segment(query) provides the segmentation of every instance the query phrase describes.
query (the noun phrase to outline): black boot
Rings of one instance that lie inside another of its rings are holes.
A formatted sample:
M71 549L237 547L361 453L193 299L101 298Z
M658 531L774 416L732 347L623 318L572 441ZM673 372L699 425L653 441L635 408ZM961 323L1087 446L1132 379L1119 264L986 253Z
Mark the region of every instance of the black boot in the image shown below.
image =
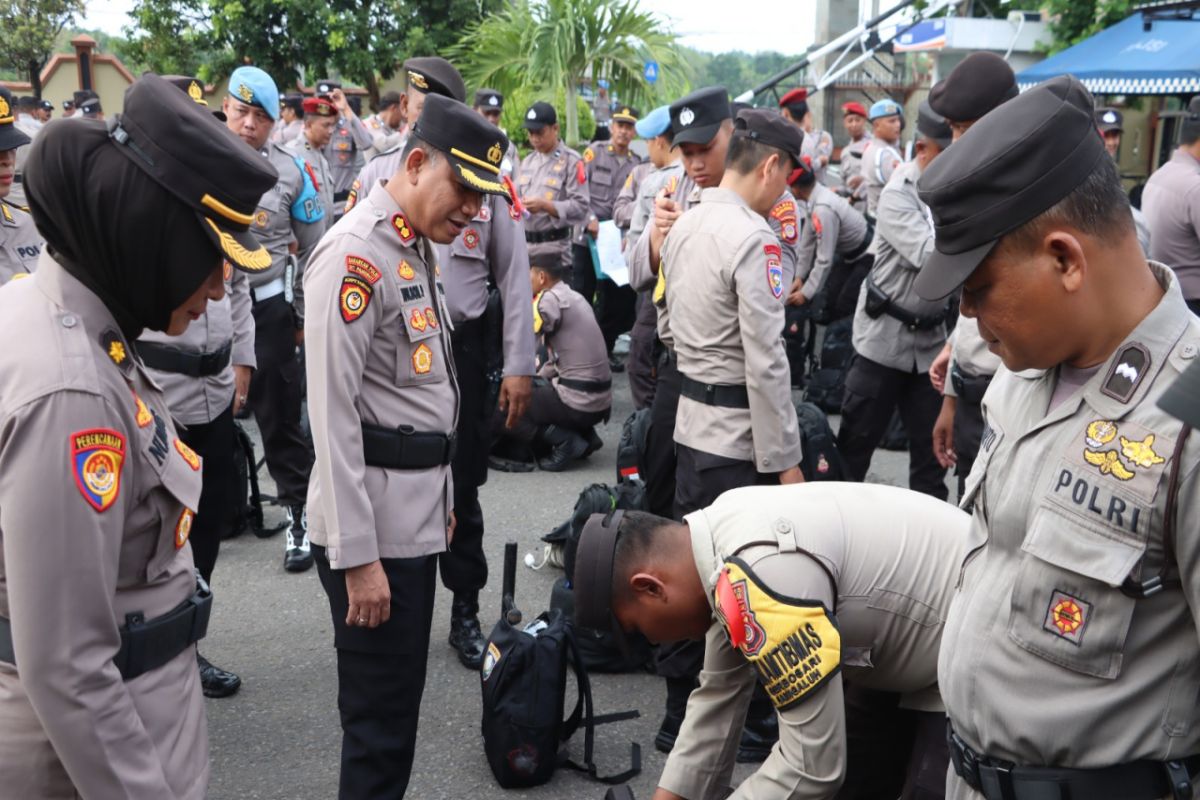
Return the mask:
M770 753L773 746L779 737L778 718L767 697L758 697L759 692L756 686L756 693L749 707L737 755L737 763L758 763L764 761Z
M237 675L214 666L197 652L197 658L203 695L210 698L221 698L230 696L236 693L241 685L241 679Z
M449 637L449 643L457 652L460 662L469 669L480 670L486 645L486 640L482 633L478 616L478 594L456 594L452 606L452 613Z
M582 457L587 452L588 442L576 432L562 427L551 425L541 431L540 436L542 443L551 449L550 455L544 459L539 459L538 464L541 469L545 471L557 472L562 471L572 462Z
M666 678L667 690L666 711L662 722L655 738L655 748L663 753L669 753L673 748L683 721L689 696L696 684L693 679Z
M303 504L288 507L289 524L286 536L284 567L288 572L303 572L312 567L314 562L308 536L306 510Z
M593 428L588 429L586 438L587 448L583 454L584 459L603 447L603 441Z

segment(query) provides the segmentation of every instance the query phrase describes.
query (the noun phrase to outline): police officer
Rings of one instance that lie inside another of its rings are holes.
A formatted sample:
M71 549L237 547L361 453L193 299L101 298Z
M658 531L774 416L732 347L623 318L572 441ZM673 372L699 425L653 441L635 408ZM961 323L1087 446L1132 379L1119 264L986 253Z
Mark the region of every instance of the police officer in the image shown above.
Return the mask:
M984 428L981 401L1001 362L980 335L976 320L960 315L946 346L930 367L930 378L936 390L943 393L942 407L933 430L933 448L940 465L945 468L954 467L958 482L958 498L963 496L966 477L970 472L979 447ZM929 98L930 107L945 118L956 141L979 119L1019 93L1013 71L1003 58L991 52L977 52L969 55L932 89Z
M64 100L62 103L62 114L60 118L65 119L74 116L76 109L75 104L73 100Z
M0 588L0 783L6 796L26 798L107 797L198 800L206 796L209 770L206 725L194 644L205 632L212 595L195 574L188 536L201 491L201 460L178 436L166 398L138 361L130 344L144 328L178 335L222 293L222 259L246 270L264 269L270 259L246 229L258 197L276 180L271 165L245 149L207 113L162 79L147 74L126 91L124 109L111 128L95 123L54 123L41 133L29 158L29 198L37 225L49 238L35 275L0 290L0 322L9 345L0 354L0 464Z
M866 218L845 199L818 181L806 159L790 178L790 183L810 223L803 227L799 251L796 279L792 282L786 301L790 306L803 306L812 302L819 292L825 291L823 303L830 310L829 319L844 317L837 305L840 288L860 268L859 260L872 258L867 252L871 243L873 231ZM845 313L852 313L852 309L845 309Z
M324 147L324 154L331 170L333 181L333 200L339 211L335 215L335 220L339 218L348 199L351 186L367 162L362 151L375 145L375 138L369 128L363 123L349 103L339 82L324 79L315 84L316 95L328 97L339 115L330 140Z
M867 115L872 127L872 138L863 151L862 162L863 185L867 201L866 212L869 218L874 219L882 190L889 181L894 171L904 162L899 150L900 136L904 126L903 109L898 103L889 99L883 99L873 104Z
M301 156L312 170L309 176L318 192L327 219L332 220L335 209L340 211L343 205L336 202L334 191L336 182L332 174L332 168L325 155L327 147L332 141L339 122L339 110L331 98L326 96L305 97L302 102L303 116L303 130L301 135L286 145L287 150Z
M674 436L677 447L675 518L712 503L724 490L761 482L801 482L799 430L790 394L790 375L782 341L784 278L779 243L765 220L801 156L803 132L775 112L751 108L738 113L727 155L727 166L719 186L702 190L699 204L680 217L663 246L660 259L660 289L654 300L669 312L660 320L660 335L673 341L682 385ZM714 312L726 322L714 325Z
M428 95L436 94L465 102L466 88L461 75L447 60L438 57L409 58L402 66L407 82L406 91L401 94L401 114L405 119L414 120L418 118ZM360 172L350 187L345 206L346 212L353 208L361 193L369 193L377 182L390 179L403 165L403 147L407 140L406 132L396 145L372 159Z
M930 366L946 342L946 304L924 301L913 290L913 282L933 250L934 236L927 209L917 195L917 178L950 143L952 134L947 123L923 102L920 109L915 159L901 166L880 195L874 242L875 262L860 291L854 318L852 339L856 354L846 377L838 446L850 479L864 481L873 453L897 409L909 438L909 487L945 500L948 495L943 471L932 450L932 432L941 403L927 376Z
M1123 115L1118 109L1111 107L1102 107L1095 110L1095 119L1097 127L1105 141L1106 150L1118 165L1119 172L1119 155L1121 142L1123 134ZM1133 216L1139 241L1146 256L1150 258L1150 231L1148 223L1142 211L1138 207L1130 205Z
M311 176L311 166L300 156L267 141L279 109L278 91L272 79L258 67L240 67L230 76L229 91L221 106L229 127L247 146L270 162L280 176L275 186L261 197L250 228L271 256L271 267L250 277L251 297L254 303L256 368L249 392L248 407L256 418L262 437L267 468L277 487L278 500L287 513L284 567L289 571L305 571L313 565L304 510L312 459L311 445L301 424L302 366L296 352L303 339L304 306L301 279L309 255L326 228L326 215Z
M224 298L209 302L206 312L193 321L182 334L174 335L159 331L145 331L135 344L136 353L152 379L162 388L174 421L182 426L178 437L204 461L202 489L189 534L197 571L210 584L218 555L220 539L232 528L236 501L235 456L237 450L233 417L245 405L255 362L254 347L254 328L247 275L227 261L223 265ZM242 680L235 674L217 667L197 652L202 690L206 697L226 697L238 692ZM163 76L198 104L207 108L199 79L187 76Z
M303 134L303 119L304 113L303 106L304 96L298 93L291 93L282 95L279 118L275 124L271 137L271 142L286 145L301 138Z
M402 140L402 129L404 122L402 113L400 92L388 91L381 96L377 113L362 121L372 136L372 145L362 150L362 156L367 161L399 144Z
M650 222L656 196L665 188L668 196L673 195L684 176L678 150L673 147L669 106L660 106L638 121L635 128L639 136L645 139L649 157L648 165L653 168L638 183L636 195L625 244L626 252L630 254ZM636 408L650 408L655 393L659 350L657 342L657 312L653 303L651 287L638 292L636 318L631 331L628 364L630 388Z
M844 126L851 139L842 149L840 163L843 186L839 188L839 193L850 198L853 206L863 213L866 209L866 199L863 170L863 156L868 145L873 138L867 128L867 110L860 102L846 102L842 107Z
M802 155L808 156L818 181L827 184L827 168L833 153L833 140L828 132L816 128L811 110L807 104L808 93L806 88L796 88L786 93L779 101L780 113L788 120L800 128L804 133L804 149Z
M12 93L6 88L0 86L0 286L18 276L25 276L33 271L44 245L43 238L37 230L27 208L14 204L11 198L16 179L15 168L17 150L30 144L30 137L16 126L14 121Z
M587 179L587 164L580 155L560 142L556 111L550 103L540 101L533 103L524 116L523 123L534 150L524 160L516 182L520 202L528 213L525 224L531 263L549 265L556 258L569 270L572 266L572 229L587 220L590 212L590 197ZM594 287L594 269L590 257L576 264L571 274L571 286L577 286L587 280L590 270Z
M494 125L500 127L500 118L503 110L504 98L502 94L494 89L484 88L476 90L474 100L474 109ZM520 167L521 161L517 145L510 140L508 149L504 155L501 165L502 174L512 178L517 175Z
M460 393L456 452L452 465L456 527L453 545L438 557L443 584L453 592L449 641L464 666L478 670L487 644L478 620L479 592L487 583L488 569L482 546L484 522L478 488L486 482L493 407L503 414L502 427L513 429L528 409L535 366L533 320L528 281L529 264L520 214L514 214L503 198L490 194L453 242L436 246L453 334L450 340ZM494 139L478 169L491 173L497 167L503 177L506 139L496 128ZM488 373L496 370L501 376L497 394Z
M1181 126L1180 143L1168 161L1152 174L1146 184L1142 197L1142 209L1149 224L1152 259L1169 265L1178 277L1184 297L1193 313L1200 315L1200 241L1200 226L1196 223L1200 212L1200 142L1200 98L1193 96Z
M104 115L101 103L99 97L94 94L92 94L78 106L81 119L93 119L104 120Z
M983 400L986 433L962 502L973 511L968 552L945 626L938 676L952 727L950 798L1119 797L1126 800L1189 796L1200 765L1200 735L1191 698L1200 690L1200 649L1196 634L1195 530L1200 529L1200 440L1158 405L1158 399L1200 353L1200 322L1187 310L1178 278L1164 265L1145 261L1135 236L1127 198L1093 121L1093 98L1075 78L1065 75L1039 85L987 114L921 177L920 190L936 221L936 249L916 281L923 297L939 298L962 286L962 309L1004 363Z
M424 679L436 577L436 554L444 550L453 531L450 467L459 403L444 294L437 277L433 244L449 244L480 210L484 194L508 195L487 152L507 144L502 134L464 104L435 95L428 98L405 147L401 179L374 188L318 247L305 280L312 305L307 353L311 421L318 457L309 501L320 576L330 601L338 658L339 702L343 731L340 797L403 797L411 769Z
M951 506L896 487L821 482L783 487L734 488L708 507L687 515L684 525L634 511L592 516L581 535L574 573L577 624L622 633L636 631L657 642L683 636L704 641L704 669L677 742L658 781L654 800L750 800L850 797L941 798L946 772L945 716L938 693L936 656L965 544L968 516ZM745 715L757 678L779 718L780 742L762 766L729 795L740 719ZM871 730L871 719L842 700L849 682L857 689L884 690L892 706L885 731ZM895 790L870 794L837 791L844 776L848 785L866 776Z

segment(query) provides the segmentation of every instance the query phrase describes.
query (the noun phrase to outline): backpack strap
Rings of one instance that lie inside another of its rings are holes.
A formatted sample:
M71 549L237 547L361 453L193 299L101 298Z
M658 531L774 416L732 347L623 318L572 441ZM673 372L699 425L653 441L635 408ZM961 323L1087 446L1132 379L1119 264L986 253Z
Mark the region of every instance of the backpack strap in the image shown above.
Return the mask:
M576 678L579 696L575 709L569 718L564 722L562 740L568 739L582 724L584 729L584 748L583 763L578 763L568 757L563 760L562 765L586 774L592 779L610 785L625 783L641 772L641 751L639 743L631 742L631 767L616 775L600 776L594 760L594 728L598 724L636 718L640 713L635 710L604 715L598 717L594 715L593 702L589 679L574 634L572 625L568 622L564 639L570 654L572 670Z

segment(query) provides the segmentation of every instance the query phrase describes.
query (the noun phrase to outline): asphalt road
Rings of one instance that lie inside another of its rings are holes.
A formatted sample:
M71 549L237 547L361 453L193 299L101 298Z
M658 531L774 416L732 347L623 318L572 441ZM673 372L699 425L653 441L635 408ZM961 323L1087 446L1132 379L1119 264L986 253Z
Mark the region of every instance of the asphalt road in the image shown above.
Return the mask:
M239 673L245 684L235 697L207 701L212 771L209 797L215 800L302 800L336 798L339 765L340 731L336 703L336 670L328 605L314 569L298 575L283 571L283 535L264 540L248 535L224 542L214 575L215 607L207 638L200 649L214 663ZM461 798L603 798L605 787L568 770L559 770L549 784L534 789L505 791L495 783L484 757L480 732L479 675L462 667L447 643L451 595L439 586L415 762L407 797L417 800L457 800ZM541 552L539 538L569 516L578 492L590 483L615 481L616 448L622 422L632 409L625 375L614 375L615 402L611 422L597 429L606 444L586 462L564 473L492 473L480 496L488 526L484 544L493 573L480 599L485 633L499 616L501 553L506 540L519 542L520 553ZM639 800L650 798L665 759L652 746L664 703L663 681L650 675L594 675L592 682L597 714L637 708L642 717L597 728L596 759L602 774L623 771L628 765L630 741L642 744L643 773L631 782ZM548 607L552 584L562 571L548 567L538 572L518 566L517 602L529 618ZM879 451L869 481L906 485L907 454ZM572 757L582 758L582 733L569 743ZM279 518L280 510L268 507L268 521ZM264 492L274 490L263 469Z

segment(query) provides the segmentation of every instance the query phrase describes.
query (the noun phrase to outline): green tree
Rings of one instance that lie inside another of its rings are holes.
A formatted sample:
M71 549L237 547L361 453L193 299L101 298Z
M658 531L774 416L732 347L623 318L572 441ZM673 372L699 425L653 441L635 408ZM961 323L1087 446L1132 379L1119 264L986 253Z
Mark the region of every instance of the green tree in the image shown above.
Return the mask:
M5 33L0 39L0 65L28 75L33 95L40 98L42 89L40 73L53 51L56 39L61 31L83 10L82 0L10 0L0 6L0 29Z
M1051 41L1045 50L1050 54L1063 50L1121 21L1131 14L1134 6L1140 4L1129 0L1044 0L1042 7L1045 15L1050 21Z
M506 97L500 124L512 141L525 148L529 148L528 131L523 127L524 116L528 108L536 101L543 100L550 102L554 106L560 122L566 118L566 89L561 87L552 93L531 87L522 87ZM576 104L580 128L578 140L566 142L573 147L592 141L596 126L587 103L582 97L576 97Z
M510 95L519 89L565 90L565 139L570 143L580 142L578 92L583 83L607 79L615 96L628 103L645 106L676 95L688 86L688 69L674 38L651 13L641 11L636 0L514 0L511 6L468 27L459 43L451 50L449 58L459 66L469 84L493 87ZM650 84L643 75L644 63L653 60L661 66L659 84Z

